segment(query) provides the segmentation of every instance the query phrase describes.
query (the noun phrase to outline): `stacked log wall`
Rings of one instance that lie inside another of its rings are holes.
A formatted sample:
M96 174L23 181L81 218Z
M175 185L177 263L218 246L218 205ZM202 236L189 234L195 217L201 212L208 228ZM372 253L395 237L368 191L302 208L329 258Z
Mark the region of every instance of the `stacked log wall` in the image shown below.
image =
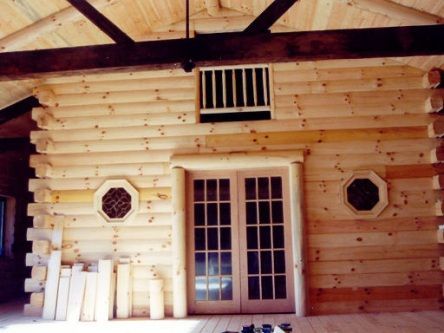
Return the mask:
M135 266L133 303L134 315L147 315L149 311L148 280L155 276L165 280L167 314L171 312L172 303L171 240L171 182L169 160L172 154L301 149L305 151L304 180L309 296L309 313L314 314L437 309L441 307L443 274L439 269L439 258L443 251L437 243L436 232L442 215L436 204L441 193L433 188L433 178L443 169L432 159L440 138L430 137L428 127L440 116L435 113L442 108L442 89L431 90L423 71L387 60L369 60L307 62L272 65L273 120L198 124L196 94L196 76L179 70L107 74L49 79L35 92L44 107L34 109L33 114L42 130L33 132L31 138L40 154L32 156L30 162L38 178L30 181L30 189L35 195L35 202L29 206L28 213L35 218L31 240L49 240L53 221L62 219L64 225L62 263L129 256ZM125 178L140 191L140 206L132 226L106 227L99 223L93 209L93 192L108 178ZM375 219L363 220L350 213L340 201L341 184L356 170L372 170L388 182L389 206ZM28 254L28 265L45 265L48 253Z

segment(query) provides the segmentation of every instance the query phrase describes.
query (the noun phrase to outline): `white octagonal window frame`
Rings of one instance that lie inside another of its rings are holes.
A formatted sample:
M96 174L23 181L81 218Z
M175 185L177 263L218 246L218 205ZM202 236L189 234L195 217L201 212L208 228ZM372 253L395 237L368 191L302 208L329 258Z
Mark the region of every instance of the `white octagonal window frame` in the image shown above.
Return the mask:
M130 224L134 219L137 214L139 207L139 193L127 180L121 179L113 179L111 180L107 180L98 188L94 194L94 209L99 221L103 224L107 226L121 226L126 224ZM103 198L109 190L114 188L122 188L130 195L131 199L131 207L129 211L121 218L110 218L103 210Z
M369 219L378 217L382 212L388 205L388 193L387 184L385 180L383 179L372 170L360 170L358 171L354 171L349 178L348 178L342 183L341 194L341 201L344 206L354 215L360 218ZM374 205L372 209L368 210L359 210L354 207L348 200L347 189L356 179L369 179L378 189L379 201Z

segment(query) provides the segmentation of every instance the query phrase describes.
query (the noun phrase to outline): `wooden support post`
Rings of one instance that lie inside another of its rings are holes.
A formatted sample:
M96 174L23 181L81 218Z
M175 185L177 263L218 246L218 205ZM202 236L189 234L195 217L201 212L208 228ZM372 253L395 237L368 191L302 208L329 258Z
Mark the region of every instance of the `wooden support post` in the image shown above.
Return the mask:
M62 266L60 273L59 287L58 288L57 304L55 320L62 321L66 320L67 313L68 301L70 282L72 269L68 266Z
M175 167L171 170L172 176L172 205L173 209L172 224L172 243L173 265L173 293L174 297L173 302L173 314L174 318L183 318L187 316L186 280L186 265L185 226L186 222L185 211L185 170L180 167Z
M47 279L45 286L45 292L43 312L42 319L55 320L56 305L59 279L61 262L61 251L53 251L51 254L48 262Z
M116 306L116 317L119 319L125 319L131 317L130 308L131 310L131 304L130 306L132 289L131 286L132 279L131 272L131 265L126 263L124 264L118 264L117 269L117 283Z
M292 237L292 245L294 265L294 282L296 315L300 317L305 316L306 312L306 285L305 278L306 274L305 259L304 253L305 249L304 223L303 212L303 171L301 163L291 163L289 169L290 199L291 215Z
M150 319L155 320L164 319L165 315L164 314L164 293L163 280L159 279L151 279L149 282L150 307Z
M97 286L95 317L95 321L107 321L109 316L110 300L111 280L112 278L113 264L111 260L99 260L98 265L98 281L100 281Z

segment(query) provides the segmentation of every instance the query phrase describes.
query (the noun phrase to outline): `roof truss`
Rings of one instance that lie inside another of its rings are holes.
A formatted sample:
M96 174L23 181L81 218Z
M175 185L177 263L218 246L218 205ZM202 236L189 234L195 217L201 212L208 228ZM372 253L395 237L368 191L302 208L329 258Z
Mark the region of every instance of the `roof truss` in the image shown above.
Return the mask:
M249 33L258 33L267 31L281 16L285 14L288 10L297 0L275 0L243 31Z

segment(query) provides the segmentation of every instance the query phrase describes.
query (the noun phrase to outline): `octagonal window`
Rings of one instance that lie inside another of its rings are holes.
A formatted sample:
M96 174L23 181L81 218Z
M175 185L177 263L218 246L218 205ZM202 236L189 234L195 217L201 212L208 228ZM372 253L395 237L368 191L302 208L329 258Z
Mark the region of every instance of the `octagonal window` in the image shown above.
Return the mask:
M374 208L379 201L379 190L377 186L369 179L365 178L359 178L353 180L347 188L347 200L356 210L361 211L368 211Z
M107 180L99 187L94 196L94 207L101 222L108 224L117 224L128 223L134 216L137 212L139 198L137 190L125 180Z
M123 219L131 210L131 196L124 188L120 187L115 187L109 189L102 198L102 210L106 216L110 219Z
M356 171L343 183L342 200L343 204L354 214L366 218L366 217L371 218L378 216L388 204L387 189L387 183L373 171Z

